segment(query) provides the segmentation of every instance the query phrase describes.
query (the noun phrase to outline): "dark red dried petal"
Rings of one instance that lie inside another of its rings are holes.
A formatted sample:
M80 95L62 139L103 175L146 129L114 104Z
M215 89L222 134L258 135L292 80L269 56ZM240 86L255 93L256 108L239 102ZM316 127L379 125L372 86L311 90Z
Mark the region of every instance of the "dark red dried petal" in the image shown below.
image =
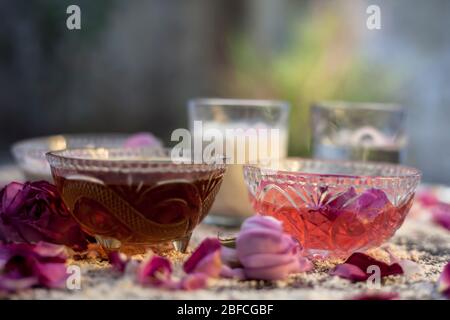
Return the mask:
M381 261L377 260L370 256L363 253L358 252L352 254L345 262L346 264L350 264L354 265L358 267L363 271L367 271L368 267L374 265L378 266L380 268L381 276L382 277L393 275L398 275L404 273L402 268L398 263L394 263L390 265Z
M352 299L355 300L395 300L399 298L399 294L398 293L390 292L378 292L374 293L366 293L354 296Z
M118 251L113 251L108 254L108 258L111 265L112 265L113 269L121 273L125 271L127 265L130 260L125 254Z
M66 256L64 252L64 247L51 244L39 243L35 245L25 244L8 244L0 245L0 290L15 291L35 286L40 286L50 288L59 288L63 287L68 276L65 264L66 260Z
M370 266L378 266L380 269L380 276L383 277L393 275L399 275L404 274L402 267L398 263L388 264L377 260L363 253L356 252L352 254L345 262L344 264L338 265L336 267L330 274L335 275L354 281L366 281L371 274L366 272Z

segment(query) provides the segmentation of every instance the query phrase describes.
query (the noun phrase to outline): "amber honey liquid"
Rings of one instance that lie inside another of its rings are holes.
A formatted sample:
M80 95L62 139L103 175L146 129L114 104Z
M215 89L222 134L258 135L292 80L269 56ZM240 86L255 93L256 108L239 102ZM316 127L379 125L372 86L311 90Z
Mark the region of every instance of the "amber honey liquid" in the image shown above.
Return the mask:
M295 207L286 202L286 198L281 194L273 194L269 201L252 199L252 204L256 211L263 215L272 216L282 221L285 231L292 235L312 257L346 257L356 251L378 246L391 237L401 225L406 216L412 203L413 199L409 199L404 205L397 207L389 203L376 211L370 218L364 217L357 211L341 209L338 215L330 215L326 208L314 208L304 203L296 203Z
M75 218L81 225L85 231L94 236L109 239L116 239L123 243L135 244L158 243L164 241L180 239L189 236L196 225L201 222L211 207L214 197L220 186L222 175L218 174L211 176L211 174L197 177L193 174L185 179L176 178L164 173L147 174L143 176L129 176L125 179L114 177L113 172L103 177L89 177L77 175L70 177L57 176L54 172L54 178L64 201Z

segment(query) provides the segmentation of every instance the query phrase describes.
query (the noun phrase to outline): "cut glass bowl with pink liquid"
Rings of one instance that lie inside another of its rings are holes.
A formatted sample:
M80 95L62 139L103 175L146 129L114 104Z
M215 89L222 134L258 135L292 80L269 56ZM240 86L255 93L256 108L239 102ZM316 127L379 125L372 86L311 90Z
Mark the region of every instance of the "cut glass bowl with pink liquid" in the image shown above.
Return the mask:
M272 216L283 221L285 230L298 240L309 256L318 258L337 257L344 258L357 251L361 251L378 246L393 236L395 232L402 224L413 202L415 191L420 181L421 173L415 168L392 164L361 162L317 160L295 158L289 158L270 163L244 166L244 174L253 208L259 214Z

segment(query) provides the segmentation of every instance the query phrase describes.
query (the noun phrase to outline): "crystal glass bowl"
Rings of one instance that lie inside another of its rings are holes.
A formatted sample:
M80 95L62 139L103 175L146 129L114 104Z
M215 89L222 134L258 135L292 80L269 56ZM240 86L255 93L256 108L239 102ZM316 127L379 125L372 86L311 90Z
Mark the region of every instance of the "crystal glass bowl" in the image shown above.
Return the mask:
M70 149L46 153L54 180L64 202L74 217L86 232L94 236L101 245L108 249L117 249L126 244L129 247L154 244L173 243L178 250L185 251L193 230L206 216L220 187L225 168L225 164L184 164L179 162L186 160L181 158L174 159L168 149L156 148L119 148L115 149L103 148L94 149Z
M12 146L11 150L16 162L22 170L27 180L46 180L51 181L51 174L49 165L45 157L46 152L61 150L68 148L121 147L130 135L122 134L70 134L66 135L56 135L29 139L17 142Z
M298 240L309 255L313 257L345 257L356 251L364 250L378 246L391 237L402 224L412 204L416 188L420 182L421 174L417 169L404 166L380 163L318 160L289 158L275 162L255 165L245 165L244 170L245 181L248 187L253 208L257 213L272 216L284 222L284 229Z

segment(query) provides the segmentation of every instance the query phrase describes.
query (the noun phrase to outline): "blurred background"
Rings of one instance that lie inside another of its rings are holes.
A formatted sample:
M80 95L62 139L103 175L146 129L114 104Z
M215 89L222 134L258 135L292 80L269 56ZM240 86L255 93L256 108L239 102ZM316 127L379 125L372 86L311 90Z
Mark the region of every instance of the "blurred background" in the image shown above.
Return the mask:
M289 154L310 156L309 106L315 101L336 99L354 101L395 102L407 107L409 143L407 163L419 167L424 173L424 181L450 184L450 29L450 1L446 0L373 0L369 1L339 0L334 1L306 0L201 0L183 1L161 0L0 0L0 162L10 162L9 145L18 139L57 133L151 131L169 144L171 130L187 127L186 101L190 98L199 96L284 99L292 104ZM66 26L66 7L75 3L81 7L81 30L68 30ZM371 3L381 7L381 30L368 30L366 9Z

